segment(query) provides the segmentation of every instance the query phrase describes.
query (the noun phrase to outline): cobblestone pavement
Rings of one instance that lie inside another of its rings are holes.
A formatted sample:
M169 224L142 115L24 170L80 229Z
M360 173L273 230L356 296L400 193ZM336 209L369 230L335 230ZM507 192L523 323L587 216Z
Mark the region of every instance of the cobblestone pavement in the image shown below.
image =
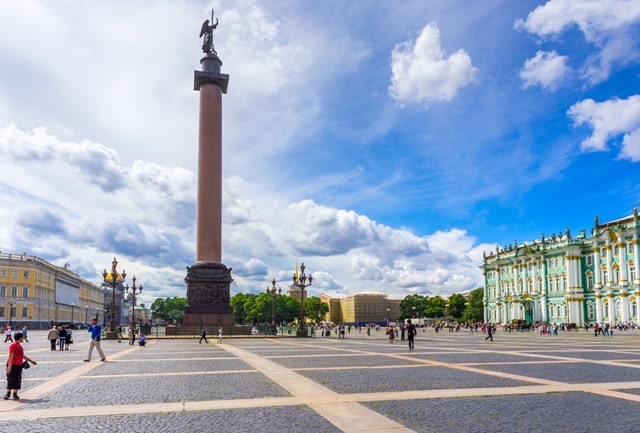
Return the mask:
M221 432L225 433L262 432L426 432L443 433L476 432L610 432L623 433L640 432L640 332L617 333L614 338L594 337L592 333L573 332L551 337L530 333L498 333L493 343L485 341L482 334L420 332L416 340L416 349L410 352L403 340L389 344L382 332L369 335L353 331L344 338L226 338L223 344L198 344L198 339L151 339L146 347L130 346L126 342L102 341L108 362L83 362L89 338L82 330L74 332L74 343L68 351L51 351L44 331L32 331L24 351L39 364L24 372L21 401L0 401L0 430L30 432Z

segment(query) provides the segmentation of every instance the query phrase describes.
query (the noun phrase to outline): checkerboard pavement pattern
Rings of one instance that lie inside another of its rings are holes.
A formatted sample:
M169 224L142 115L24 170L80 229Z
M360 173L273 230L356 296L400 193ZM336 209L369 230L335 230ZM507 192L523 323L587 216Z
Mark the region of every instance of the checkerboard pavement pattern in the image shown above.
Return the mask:
M226 338L223 343L198 344L198 339L150 339L145 348L109 340L101 342L108 361L83 363L89 336L77 330L70 351L50 351L45 332L31 331L24 351L39 364L24 372L21 401L0 401L0 431L11 431L19 424L21 431L42 432L102 431L107 432L357 432L456 432L640 432L640 332L619 332L611 339L582 331L562 333L558 336L544 336L531 332L497 333L494 343L485 341L483 334L419 332L412 352L400 338L390 345L383 332L367 334L353 329L345 338Z

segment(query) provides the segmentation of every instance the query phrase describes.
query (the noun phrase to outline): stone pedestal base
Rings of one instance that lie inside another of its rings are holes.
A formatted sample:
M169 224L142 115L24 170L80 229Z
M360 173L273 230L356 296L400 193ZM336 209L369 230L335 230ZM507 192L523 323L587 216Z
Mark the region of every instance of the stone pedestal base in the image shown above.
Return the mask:
M230 303L230 284L233 280L231 276L231 268L227 268L224 264L215 262L199 262L187 268L187 275L184 280L187 285L187 304L182 322L183 326L209 327L214 326L228 327L234 324L233 312Z

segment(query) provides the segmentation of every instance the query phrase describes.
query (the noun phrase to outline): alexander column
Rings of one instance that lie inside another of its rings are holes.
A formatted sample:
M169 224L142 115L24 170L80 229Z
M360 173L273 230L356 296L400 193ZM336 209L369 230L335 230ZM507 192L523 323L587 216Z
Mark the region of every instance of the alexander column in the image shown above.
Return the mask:
M217 28L218 20L213 23L213 9L210 23L208 19L202 24L200 35L203 40L202 49L205 55L200 61L202 70L194 72L194 90L200 91L199 124L199 153L198 158L196 259L196 263L188 267L185 282L187 286L187 305L183 319L183 326L233 326L233 314L230 301L231 268L227 268L222 262L222 96L227 90L229 76L220 72L222 62L218 56L213 44L213 30Z

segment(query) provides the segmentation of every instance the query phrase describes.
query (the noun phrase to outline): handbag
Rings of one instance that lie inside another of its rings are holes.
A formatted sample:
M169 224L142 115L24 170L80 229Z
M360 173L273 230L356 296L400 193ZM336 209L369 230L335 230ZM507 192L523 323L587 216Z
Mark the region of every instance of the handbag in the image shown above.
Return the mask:
M25 369L29 369L30 367L29 361L25 360L22 365L22 368Z

